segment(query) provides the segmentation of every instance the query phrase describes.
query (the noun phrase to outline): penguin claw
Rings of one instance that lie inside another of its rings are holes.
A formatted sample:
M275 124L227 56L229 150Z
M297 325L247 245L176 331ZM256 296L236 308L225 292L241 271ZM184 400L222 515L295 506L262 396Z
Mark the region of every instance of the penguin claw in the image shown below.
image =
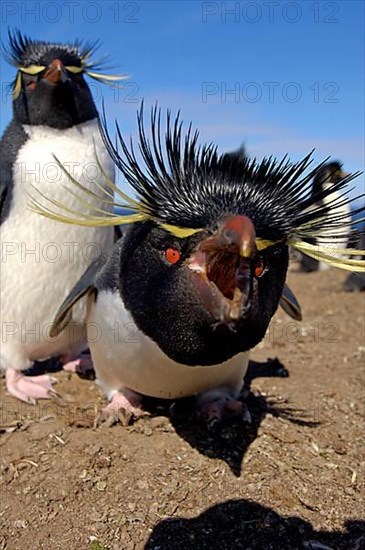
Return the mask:
M35 405L37 399L47 399L53 396L58 396L57 392L53 389L52 385L56 380L56 379L46 374L35 376L26 376L20 372L13 369L8 369L6 372L6 386L9 393L24 402Z
M109 427L119 422L124 426L131 424L134 420L146 415L147 413L140 408L141 400L141 396L131 390L125 390L125 394L118 391L114 393L110 402L97 416L95 420L95 427L102 423L106 426Z

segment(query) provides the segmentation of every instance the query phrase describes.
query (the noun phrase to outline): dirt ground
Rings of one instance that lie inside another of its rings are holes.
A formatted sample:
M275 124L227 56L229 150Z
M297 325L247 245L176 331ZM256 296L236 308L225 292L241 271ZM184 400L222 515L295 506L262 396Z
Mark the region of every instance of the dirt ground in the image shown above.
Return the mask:
M346 274L335 270L310 274L289 273L289 284L300 300L304 316L302 324L293 323L282 310L277 313L265 340L252 354L253 359L261 361L277 356L290 372L289 378L256 378L247 402L254 420L251 426L235 422L225 424L219 433L211 433L194 420L191 402L149 404L153 414L125 428L121 425L93 427L96 412L105 401L96 383L64 372L55 373L62 399L51 402L42 401L35 407L21 403L7 395L1 379L1 535L0 549L126 550L131 549L163 550L172 549L364 549L364 449L362 438L364 431L364 294L347 294L340 289Z

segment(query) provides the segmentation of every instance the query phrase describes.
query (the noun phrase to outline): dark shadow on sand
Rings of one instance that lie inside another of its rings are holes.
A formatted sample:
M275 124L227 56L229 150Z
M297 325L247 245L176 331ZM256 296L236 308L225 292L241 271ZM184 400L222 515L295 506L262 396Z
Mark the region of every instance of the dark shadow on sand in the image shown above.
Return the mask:
M146 399L144 403L145 408L153 415L164 415L168 416L177 434L203 455L211 458L223 460L228 465L235 476L240 477L243 458L252 442L256 439L261 422L267 414L283 418L298 425L316 428L318 423L306 417L305 411L291 406L287 403L280 402L251 391L250 386L253 379L264 376L288 377L289 373L277 359L268 359L265 363L250 362L249 370L245 378L245 384L240 397L249 410L252 420L250 424L239 418L228 419L220 425L218 429L212 431L202 422L197 419L195 412L195 398L178 400L174 402Z
M365 522L360 520L346 522L343 531L316 531L310 522L294 516L282 516L270 508L246 499L231 500L212 506L196 517L190 519L176 518L169 518L157 523L145 546L145 550L303 550L360 550L365 548Z

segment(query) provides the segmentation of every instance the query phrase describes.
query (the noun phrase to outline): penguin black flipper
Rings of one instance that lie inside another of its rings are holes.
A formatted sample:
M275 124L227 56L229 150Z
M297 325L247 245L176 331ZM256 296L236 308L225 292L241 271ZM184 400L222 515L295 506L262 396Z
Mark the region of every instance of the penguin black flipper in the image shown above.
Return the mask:
M3 166L1 164L0 169L0 218L1 220L1 215L6 198L7 194L8 186L8 184L4 177L5 170Z
M117 269L111 269L111 264L114 266L119 259L119 252L124 238L121 238L113 244L106 248L90 265L72 289L67 297L59 308L53 321L50 332L51 337L55 337L65 328L72 318L72 309L78 301L87 294L93 294L95 299L98 293L98 290L106 288L110 289L115 288L117 279L115 275L110 279L109 271L113 272Z
M1 160L0 165L0 224L4 221L7 216L10 209L11 199L12 195L13 179L13 170L11 165L9 162ZM1 146L0 153L2 156L2 148Z
M77 302L83 297L90 292L97 294L97 290L94 285L94 283L96 276L99 271L102 264L101 257L99 257L91 264L73 288L58 310L50 331L51 338L57 336L67 325L70 321L72 316L72 309Z
M0 142L0 224L5 220L10 210L13 186L13 179L16 171L20 171L24 169L24 167L15 165L19 150L27 140L27 136L21 125L19 125L12 121L7 128Z
M289 285L285 284L283 290L281 298L279 303L282 309L291 317L295 320L300 321L302 320L302 314L300 305L296 298L294 294L288 286Z

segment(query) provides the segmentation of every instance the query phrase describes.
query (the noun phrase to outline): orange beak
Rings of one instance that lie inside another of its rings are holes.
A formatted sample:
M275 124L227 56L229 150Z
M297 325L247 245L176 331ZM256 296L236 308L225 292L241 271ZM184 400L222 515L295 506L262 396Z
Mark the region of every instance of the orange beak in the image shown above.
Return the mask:
M217 321L227 324L238 321L250 307L250 299L252 283L251 262L256 250L255 239L256 235L254 225L249 217L241 215L236 215L225 220L220 224L217 232L200 243L188 262L194 284L200 295L203 304L206 308Z
M62 62L58 59L54 59L49 65L44 75L44 77L49 83L53 84L57 84L60 82L67 82L68 78L67 72Z

